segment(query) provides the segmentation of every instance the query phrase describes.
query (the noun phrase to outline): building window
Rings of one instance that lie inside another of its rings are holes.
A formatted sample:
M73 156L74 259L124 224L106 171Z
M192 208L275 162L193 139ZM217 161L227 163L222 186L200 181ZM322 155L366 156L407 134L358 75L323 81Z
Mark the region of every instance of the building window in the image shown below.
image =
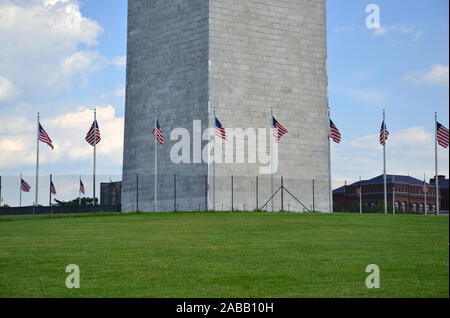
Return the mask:
M412 209L413 212L417 212L417 205L418 204L414 203Z
M419 206L419 212L422 212L424 208L424 205L421 203Z
M403 212L406 212L406 202L402 202L401 204L401 208Z
M435 212L436 210L436 205L433 205L432 208L431 212Z
M394 207L395 207L395 211L398 211L399 209L399 203L400 202L396 201Z

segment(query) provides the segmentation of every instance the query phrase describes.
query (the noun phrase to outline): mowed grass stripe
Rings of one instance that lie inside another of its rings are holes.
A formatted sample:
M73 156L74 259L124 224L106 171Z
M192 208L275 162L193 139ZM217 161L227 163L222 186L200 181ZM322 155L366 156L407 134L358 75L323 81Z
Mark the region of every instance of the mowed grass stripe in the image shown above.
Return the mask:
M448 217L407 215L305 214L275 213L186 213L154 214L147 214L58 217L0 217L0 297L448 297L449 268ZM365 287L365 269L368 264L378 264L381 271L381 289L370 290ZM65 286L67 264L78 264L81 271L81 288L69 290Z

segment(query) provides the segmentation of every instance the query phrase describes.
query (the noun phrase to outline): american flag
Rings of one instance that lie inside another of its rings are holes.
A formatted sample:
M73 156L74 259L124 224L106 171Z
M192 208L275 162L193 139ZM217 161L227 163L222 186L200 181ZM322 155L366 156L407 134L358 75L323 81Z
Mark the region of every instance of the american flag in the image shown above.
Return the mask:
M331 119L330 122L330 138L336 143L340 143L341 139L341 134L338 129L332 121Z
M54 195L56 195L56 190L54 185L52 181L50 183L50 192Z
M389 133L387 129L384 121L383 121L380 132L380 136L379 140L381 145L384 145L386 140L388 139Z
M445 148L447 148L449 145L449 129L448 129L438 122L437 125L437 140L439 145Z
M359 185L356 190L356 196L359 198L361 195L362 190L361 185Z
M228 140L226 138L226 133L225 129L217 118L215 118L215 124L216 136L224 140Z
M85 189L83 184L81 180L80 181L80 192L83 194L85 194Z
M21 180L21 190L25 192L29 192L31 188L29 184L25 181L22 178Z
M285 128L273 117L273 123L272 128L274 128L273 134L276 139L276 143L277 141L278 143L283 135L288 133L288 130Z
M46 132L43 128L39 122L39 141L43 142L50 146L53 151L54 147L52 144L52 141Z
M101 140L100 132L98 124L99 123L95 120L92 125L85 138L85 139L90 145L94 146L100 142Z
M428 192L429 188L426 182L424 180L423 187L423 192L426 193Z
M164 145L164 138L163 133L158 121L156 121L156 126L153 130L152 134L155 135L155 131L156 133L156 138L161 145Z

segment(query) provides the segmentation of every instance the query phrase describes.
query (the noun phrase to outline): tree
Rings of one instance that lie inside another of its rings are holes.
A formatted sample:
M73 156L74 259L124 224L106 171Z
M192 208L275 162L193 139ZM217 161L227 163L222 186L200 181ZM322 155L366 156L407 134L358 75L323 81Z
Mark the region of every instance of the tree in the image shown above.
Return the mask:
M70 201L64 201L55 199L53 200L57 203L54 205L59 206L78 206L79 204L79 198L76 198ZM92 198L88 198L85 197L81 198L81 205L83 206L87 205L91 205L93 204L93 200ZM96 204L98 204L98 198L96 198Z

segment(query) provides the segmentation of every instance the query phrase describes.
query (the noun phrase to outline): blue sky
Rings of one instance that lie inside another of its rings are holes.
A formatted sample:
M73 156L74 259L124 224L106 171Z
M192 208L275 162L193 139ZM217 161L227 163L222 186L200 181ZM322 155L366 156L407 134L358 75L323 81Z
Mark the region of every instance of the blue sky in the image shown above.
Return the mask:
M35 112L41 112L41 122L55 142L56 150L52 152L42 144L40 172L44 175L52 173L60 177L61 196L73 196L72 185L79 174L85 176L87 188L92 167L92 151L83 139L92 121L92 108L97 107L102 138L98 156L99 164L98 173L105 180L120 180L122 153L126 48L127 0L0 0L0 41L4 43L0 55L0 173L3 177L3 194L6 203L16 203L18 195L16 189L10 189L21 172L28 176L29 182L33 186L35 155ZM333 120L343 135L342 144L332 144L332 157L333 185L336 187L359 178L370 178L382 172L382 150L377 140L382 118L382 108L387 110L387 127L391 134L387 149L389 173L408 174L420 178L434 174L434 112L438 112L440 122L449 127L448 103L449 42L448 1L440 0L416 1L394 1L328 0L327 5L329 100ZM381 29L366 28L366 6L372 3L380 7ZM440 173L448 175L448 150L439 148ZM24 204L32 203L32 194L27 196Z

